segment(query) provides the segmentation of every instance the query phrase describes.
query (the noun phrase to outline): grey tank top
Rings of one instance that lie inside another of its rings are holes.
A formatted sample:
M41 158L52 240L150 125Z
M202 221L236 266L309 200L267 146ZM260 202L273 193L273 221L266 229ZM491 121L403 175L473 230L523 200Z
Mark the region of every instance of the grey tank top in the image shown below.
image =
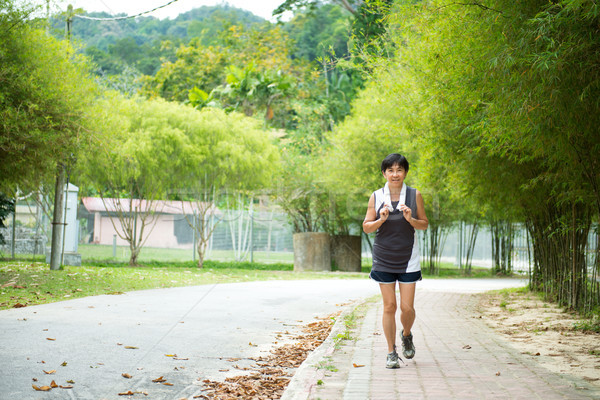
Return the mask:
M405 219L401 211L395 209L397 202L393 202L394 211L390 213L385 223L377 230L373 248L373 265L372 269L376 271L397 273L414 272L420 270L418 248L418 243L414 228ZM416 193L416 189L407 186L405 202L404 204L411 208L412 214L415 218L417 214ZM376 212L377 218L380 218L380 212L384 206L383 201L383 188L374 192Z

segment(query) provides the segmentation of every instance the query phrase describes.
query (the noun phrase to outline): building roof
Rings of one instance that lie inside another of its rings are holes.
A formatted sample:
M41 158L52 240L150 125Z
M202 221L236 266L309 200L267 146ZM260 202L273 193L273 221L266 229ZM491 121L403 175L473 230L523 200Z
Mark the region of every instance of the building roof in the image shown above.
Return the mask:
M82 197L82 203L86 210L91 213L100 212L114 212L121 211L128 212L130 209L130 204L133 210L139 209L142 212L152 212L164 214L191 215L197 213L205 207L210 207L211 213L220 214L219 210L213 205L205 202L171 201L158 200L152 201L134 199L132 202L128 199L123 199L88 197Z

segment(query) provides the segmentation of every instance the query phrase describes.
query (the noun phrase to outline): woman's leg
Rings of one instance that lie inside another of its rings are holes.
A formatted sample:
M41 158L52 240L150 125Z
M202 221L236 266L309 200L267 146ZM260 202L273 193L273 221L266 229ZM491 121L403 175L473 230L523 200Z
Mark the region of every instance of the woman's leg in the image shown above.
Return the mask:
M400 318L403 329L404 336L408 336L411 332L411 329L414 323L416 314L414 307L414 301L415 295L416 283L399 283L400 289L400 302L401 316Z
M380 288L383 301L383 316L382 320L383 328L388 346L388 353L394 352L396 329L396 313L397 307L395 287L395 283L391 284L380 284Z

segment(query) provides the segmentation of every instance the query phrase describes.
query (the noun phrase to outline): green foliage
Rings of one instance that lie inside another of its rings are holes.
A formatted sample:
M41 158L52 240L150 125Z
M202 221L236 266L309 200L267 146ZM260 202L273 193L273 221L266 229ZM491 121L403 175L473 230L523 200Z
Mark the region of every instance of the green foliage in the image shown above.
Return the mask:
M317 232L324 231L329 213L329 197L323 186L318 184L317 175L317 166L310 155L300 153L289 147L285 147L281 149L282 155L281 169L286 172L280 174L276 182L275 200L287 214L294 232Z
M226 110L240 111L249 116L254 115L260 111L264 113L265 122L275 117L274 108L286 102L295 91L293 79L280 71L274 72L269 70L262 72L258 71L252 63L241 69L232 64L227 68L228 72L226 78L227 84L213 90L210 96L219 98L222 105ZM278 119L281 119L281 115L277 114ZM197 103L202 106L202 102Z
M349 30L351 14L345 12L338 6L331 4L327 4L310 11L298 11L290 21L283 26L287 32L290 38L294 43L292 53L293 57L307 60L312 62L317 60L331 57L338 58L344 58L349 55L348 46Z
M98 193L112 213L118 235L129 243L131 251L130 263L134 265L148 234L153 228L156 221L156 212L160 210L160 200L170 199L203 202L205 192L257 190L266 186L270 180L278 158L275 147L267 134L260 129L257 121L236 113L227 114L220 109L206 108L200 111L188 106L162 100L126 99L113 95L108 95L102 101L98 101L98 119L105 127L102 136L97 137L96 150L86 154L77 175L84 187L81 191Z
M199 111L187 106L162 100L124 99L113 97L100 104L104 109L106 121L112 119L113 124L98 151L89 155L85 173L88 181L100 191L112 188L115 195L121 192L130 193L129 185L134 181L145 188L141 194L140 189L132 190L139 195L152 193L151 199L166 198L170 193L179 192L201 181L220 189L225 188L232 190L251 190L263 187L269 182L274 164L278 158L275 148L257 122L237 113L226 114L221 110L208 108ZM237 178L241 175L246 177L242 180ZM114 170L106 167L113 166Z
M93 126L87 122L98 89L90 78L88 65L82 57L77 55L67 43L56 40L30 23L11 19L7 14L0 22L0 98L0 160L0 188L6 193L14 193L18 185L22 191L38 189L39 185L51 183L58 163L64 163L78 155L93 131Z
M362 52L364 68L370 79L366 89L354 104L352 114L331 139L335 153L342 149L352 156L354 182L373 187L360 171L369 168L360 160L381 159L377 152L385 148L379 138L393 131L395 139L405 132L402 153L407 153L411 162L410 180L416 170L416 185L423 193L432 232L459 220L474 221L482 219L509 226L515 221L526 222L533 239L535 265L532 283L567 306L584 309L600 303L598 289L587 284L587 267L584 252L591 222L600 215L598 155L600 151L598 136L598 40L595 30L599 19L595 2L567 1L556 3L494 1L463 4L440 1L419 2L405 1L395 5L385 19L388 42ZM374 137L363 139L355 126L369 127ZM504 258L510 260L511 243L507 239ZM510 232L502 236L510 239Z
M181 14L173 19L160 19L150 16L144 16L133 19L113 21L103 21L75 18L72 27L72 37L86 48L86 52L98 66L98 75L118 75L126 67L134 68L145 75L154 75L164 59L173 60L175 50L180 44L189 42L193 38L199 38L204 45L215 45L219 40L220 32L235 24L246 26L264 22L262 18L258 17L247 11L226 5L203 6ZM54 34L61 39L64 34L64 16L54 16L51 21ZM93 12L86 15L102 18L112 18L110 14ZM84 9L77 12L84 13Z
M220 42L215 45L206 45L198 38L191 40L187 46L181 46L177 49L175 61L165 61L154 78L147 77L143 92L150 96L159 96L169 100L187 101L189 91L195 86L208 93L218 87L227 83L228 75L232 75L232 69L243 71L247 67L246 71L264 75L269 73L271 78L277 76L276 71L281 71L278 76L285 76L293 71L288 57L289 53L288 45L285 34L281 28L266 23L248 28L238 25L232 25L220 34ZM236 77L241 81L243 77Z
M393 2L390 0L364 0L358 9L352 26L353 34L352 34L354 50L362 53L384 55L388 55L384 50L387 46L386 41L387 22L386 20Z

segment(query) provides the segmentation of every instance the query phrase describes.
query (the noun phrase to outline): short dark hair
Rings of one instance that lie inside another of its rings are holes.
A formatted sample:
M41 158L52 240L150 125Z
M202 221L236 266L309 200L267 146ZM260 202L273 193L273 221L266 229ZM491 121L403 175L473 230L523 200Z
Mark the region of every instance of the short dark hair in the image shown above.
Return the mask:
M384 172L389 168L397 164L405 170L407 173L409 169L409 163L405 157L397 153L392 153L385 157L381 164L381 171Z

